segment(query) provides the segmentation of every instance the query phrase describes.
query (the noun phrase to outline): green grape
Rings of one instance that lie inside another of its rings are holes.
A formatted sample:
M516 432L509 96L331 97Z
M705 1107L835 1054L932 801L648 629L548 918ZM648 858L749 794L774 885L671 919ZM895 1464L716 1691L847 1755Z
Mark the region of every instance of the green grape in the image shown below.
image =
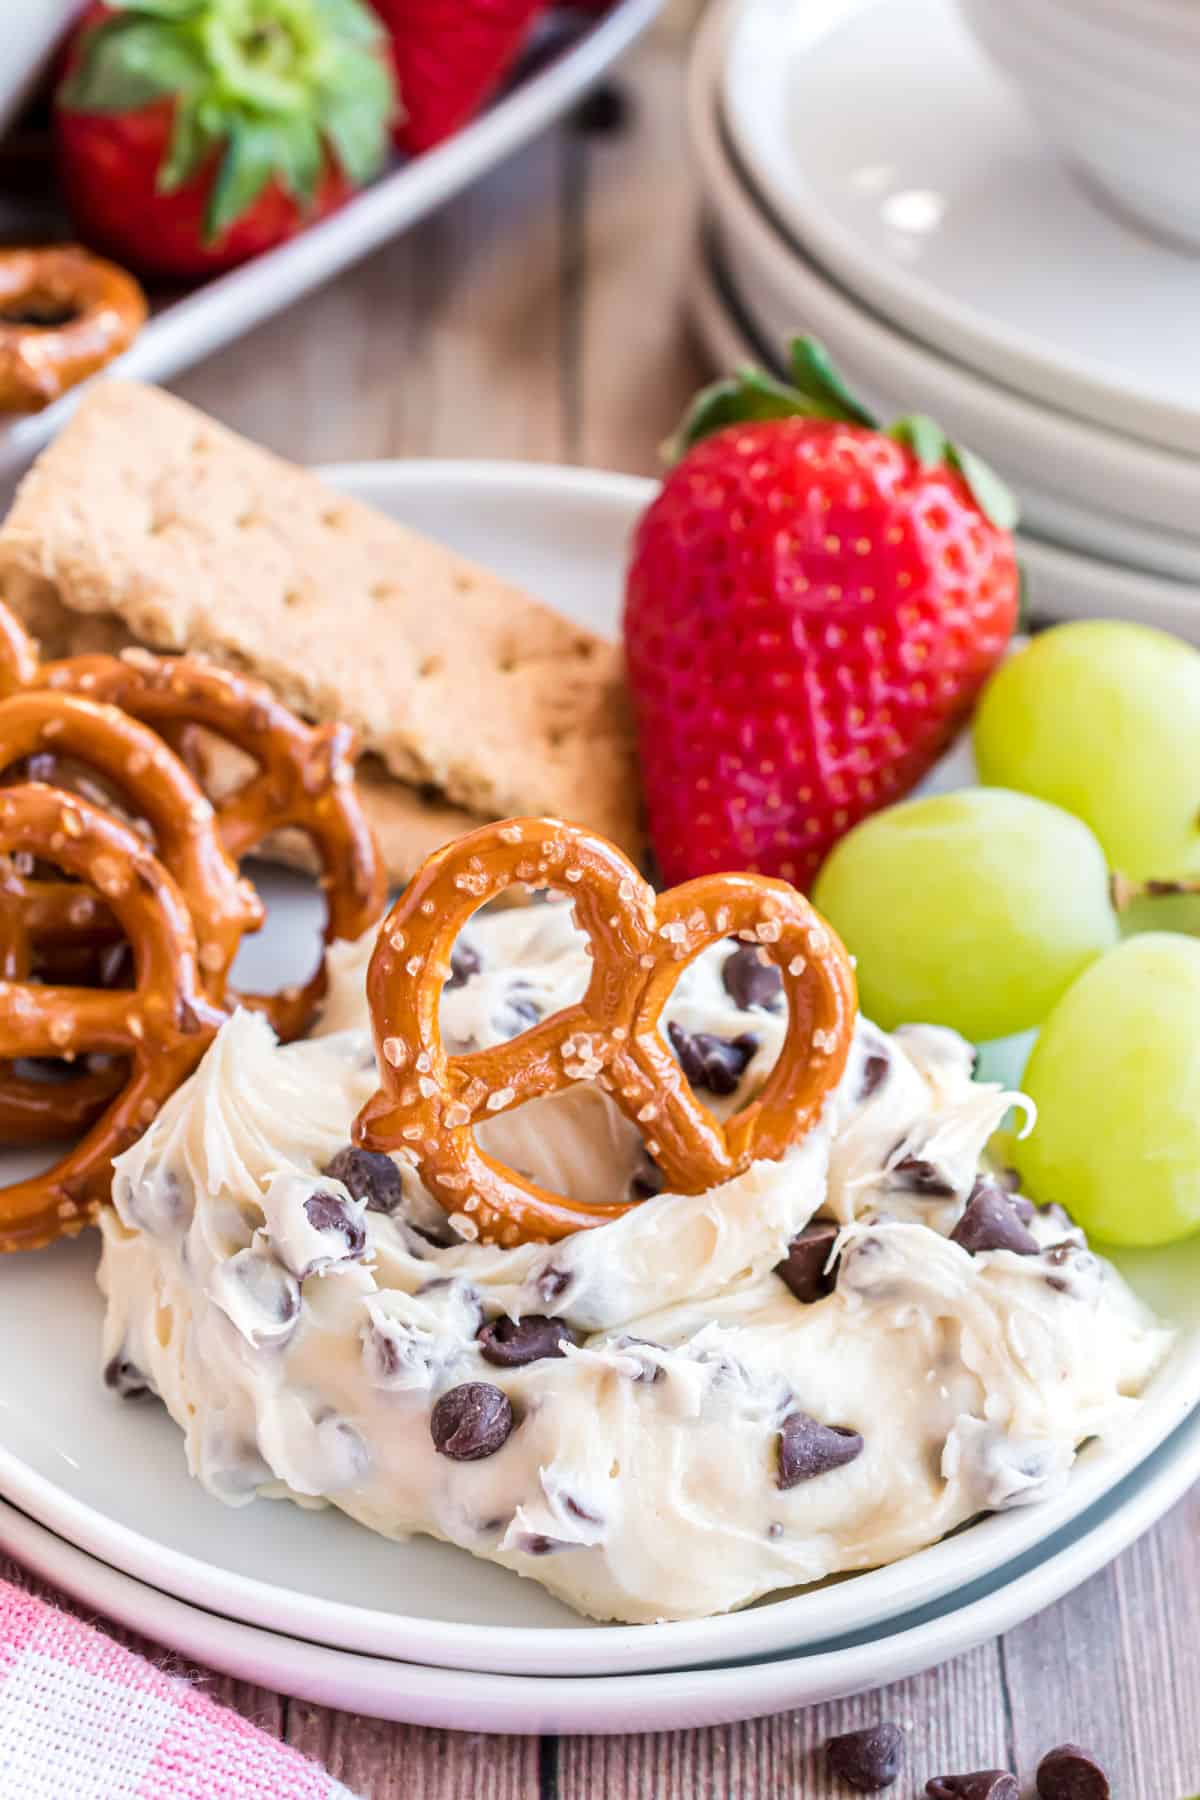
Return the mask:
M996 788L975 788L898 804L863 821L837 844L821 870L812 898L855 956L862 1010L886 1029L915 1021L947 1025L978 1042L1016 1034L1040 1023L1076 976L1119 939L1103 852L1090 830L1070 814L1029 796Z
M999 669L985 691L974 724L974 747L981 779L986 783L1021 790L1057 804L1089 823L1103 847L1111 867L1134 879L1184 879L1200 875L1200 652L1178 639L1144 625L1090 620L1067 624L1041 634Z
M1058 1003L1041 1030L1021 1084L1039 1110L1032 1134L1011 1149L1027 1191L1040 1199L1061 1201L1089 1234L1116 1246L1151 1246L1170 1242L1200 1230L1200 942L1174 934L1150 933L1127 940L1088 968Z

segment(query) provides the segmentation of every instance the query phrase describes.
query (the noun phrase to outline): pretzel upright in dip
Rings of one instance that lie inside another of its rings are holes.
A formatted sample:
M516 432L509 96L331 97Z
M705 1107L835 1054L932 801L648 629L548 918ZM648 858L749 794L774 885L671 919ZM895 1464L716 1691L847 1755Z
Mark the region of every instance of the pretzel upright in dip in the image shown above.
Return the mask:
M705 877L657 896L629 861L608 841L555 820L526 819L485 827L431 856L385 920L369 971L368 992L383 1087L356 1120L355 1139L364 1148L407 1155L445 1210L472 1219L484 1241L551 1240L617 1216L625 1206L588 1206L548 1191L485 1153L474 1139L474 1124L584 1080L596 1080L637 1128L672 1192L701 1193L763 1159L777 1160L814 1125L847 1060L855 1010L855 984L848 958L838 939L801 895L785 883L740 873ZM589 940L593 971L584 997L499 1046L457 1056L446 1055L438 1016L457 933L476 910L514 885L550 889L574 900L577 924ZM732 935L754 942L779 969L791 1018L780 1054L756 1099L723 1123L699 1100L658 1028L681 970L710 945Z

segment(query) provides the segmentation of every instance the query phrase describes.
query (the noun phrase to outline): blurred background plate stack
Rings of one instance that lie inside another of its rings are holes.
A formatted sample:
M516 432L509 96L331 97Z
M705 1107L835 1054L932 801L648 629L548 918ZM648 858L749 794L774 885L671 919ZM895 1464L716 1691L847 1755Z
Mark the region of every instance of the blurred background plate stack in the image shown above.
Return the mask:
M1095 181L1038 125L1042 107L973 29L979 9L958 0L745 0L711 12L695 44L690 80L689 129L703 196L703 231L690 292L693 323L716 368L749 359L782 375L788 338L802 332L821 338L855 388L886 418L922 411L989 460L1020 495L1026 571L1034 614L1137 616L1200 639L1200 363L1194 325L1200 302L1200 257L1099 198Z

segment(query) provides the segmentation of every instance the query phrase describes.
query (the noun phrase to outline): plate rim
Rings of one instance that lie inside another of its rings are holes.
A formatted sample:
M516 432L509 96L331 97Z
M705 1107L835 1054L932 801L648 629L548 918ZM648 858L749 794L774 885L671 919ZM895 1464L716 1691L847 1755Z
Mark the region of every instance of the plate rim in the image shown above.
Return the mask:
M963 436L989 435L1026 454L1031 439L1036 447L1038 481L1050 481L1047 471L1086 468L1079 492L1061 492L1062 503L1084 507L1103 489L1107 510L1119 511L1130 486L1147 495L1154 513L1127 519L1130 526L1149 536L1177 536L1200 561L1200 533L1194 529L1200 494L1200 458L1121 434L1107 426L1072 414L990 379L985 372L951 360L864 304L786 232L757 196L749 171L742 167L721 117L722 64L735 20L735 7L727 2L710 10L695 37L688 74L687 113L689 142L701 174L703 200L720 236L762 270L781 300L795 284L798 310L814 307L813 296L857 355L875 369L903 364L914 391L924 396L931 383L939 395L930 411L948 402L985 423L965 426ZM737 291L739 270L728 271ZM996 457L996 449L980 444L981 451Z
M798 168L787 169L779 144L771 139L769 121L783 109L783 87L801 39L810 46L856 15L878 11L883 0L817 0L799 12L785 0L742 0L735 15L723 80L724 110L736 148L782 230L802 248L807 241L850 290L870 295L875 306L929 344L944 344L963 364L993 366L998 355L1005 357L1004 379L1026 395L1054 391L1061 405L1093 423L1138 437L1151 445L1193 455L1200 453L1200 405L1192 409L1160 396L1152 398L1082 355L1066 361L1038 348L1036 339L1019 329L997 324L992 330L970 306L940 291L933 282L908 282L888 264L875 262L847 229L811 195L805 212L805 184ZM775 89L754 82L754 106L741 103L749 84L741 74L742 63L775 74ZM783 18L791 24L787 55L777 54ZM758 42L773 44L774 57L755 52Z
M308 1619L301 1635L393 1660L405 1661L396 1640L436 1641L442 1666L479 1668L480 1644L490 1644L488 1660L507 1670L533 1674L575 1665L575 1680L605 1665L659 1668L728 1660L735 1655L769 1655L783 1642L797 1649L792 1615L815 1610L812 1592L713 1618L648 1625L596 1624L554 1626L486 1625L374 1610L323 1598L230 1571L109 1518L90 1502L75 1498L0 1443L0 1493L17 1501L55 1532L82 1548L161 1588L165 1564L174 1571L170 1591L187 1600L219 1590L223 1612L256 1621ZM1165 1383L1153 1406L1141 1408L1119 1447L1091 1452L1063 1495L1040 1506L991 1516L964 1532L822 1592L822 1621L806 1638L810 1643L829 1636L828 1613L848 1615L845 1629L863 1629L1002 1567L1074 1520L1144 1462L1200 1401L1200 1325L1187 1362ZM347 492L368 489L378 503L382 486L445 489L456 481L477 494L570 497L623 514L626 528L655 485L644 478L592 472L562 465L421 459L412 463L396 460L341 465L317 471ZM941 1585L928 1587L929 1563L952 1563ZM840 1596L856 1592L855 1606Z
M0 1499L0 1543L46 1580L153 1638L235 1676L314 1702L406 1723L505 1734L552 1731L614 1734L728 1723L834 1698L919 1673L1011 1629L1068 1594L1130 1546L1184 1496L1200 1467L1200 1419L1194 1418L1174 1452L1167 1445L1156 1469L1134 1471L1124 1484L1126 1493L1097 1503L1095 1523L1045 1558L1031 1557L1022 1572L969 1603L894 1633L817 1654L796 1653L721 1667L573 1677L515 1675L394 1661L312 1643L192 1605L95 1559ZM204 1640L194 1635L202 1620Z

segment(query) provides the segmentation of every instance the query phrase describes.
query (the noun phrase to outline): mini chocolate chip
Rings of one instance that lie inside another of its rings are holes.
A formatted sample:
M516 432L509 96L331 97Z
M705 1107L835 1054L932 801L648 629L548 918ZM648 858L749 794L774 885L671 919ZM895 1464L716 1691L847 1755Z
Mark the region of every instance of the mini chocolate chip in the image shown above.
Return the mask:
M537 1289L543 1301L550 1303L561 1298L573 1284L574 1276L571 1271L552 1266L544 1271L537 1279Z
M483 1325L476 1335L484 1360L497 1367L519 1367L539 1360L564 1356L563 1339L572 1344L577 1342L576 1333L561 1318L529 1313L516 1321L504 1315Z
M517 1547L525 1553L534 1556L542 1556L550 1554L565 1547L562 1541L542 1534L527 1534L521 1538Z
M487 1382L467 1382L447 1391L436 1403L431 1413L430 1428L436 1451L455 1460L472 1461L489 1457L502 1447L514 1429L515 1421L511 1403L503 1390Z
M463 987L471 977L480 972L482 965L480 955L474 947L460 938L455 943L451 951L450 966L451 972L445 986L452 989Z
M1039 1800L1111 1800L1112 1789L1108 1777L1095 1759L1078 1745L1067 1743L1053 1749L1042 1758L1037 1770L1036 1783Z
M834 1773L850 1786L862 1792L876 1792L890 1786L898 1779L903 1762L904 1740L902 1730L894 1723L886 1722L830 1738L826 1746L828 1761Z
M758 945L739 942L723 964L721 974L723 986L737 1007L744 1011L756 1008L771 1011L776 1009L782 990L782 977L780 969L765 959Z
M656 1196L663 1191L665 1184L665 1177L662 1171L650 1157L644 1155L642 1163L632 1176L630 1182L630 1196L633 1200L642 1201Z
M891 1168L891 1173L903 1178L902 1185L914 1192L930 1197L952 1197L956 1190L943 1171L930 1161L907 1154Z
M527 985L517 983L507 996L506 1003L508 1014L523 1026L528 1027L538 1023L543 1016L542 1008L528 993L520 990Z
M789 1243L787 1256L775 1266L775 1271L797 1300L805 1304L812 1304L832 1292L836 1281L836 1272L825 1270L839 1231L837 1223L817 1219L807 1224Z
M346 1145L335 1154L323 1171L327 1175L342 1182L354 1199L366 1201L368 1211L389 1214L399 1209L404 1197L400 1170L388 1155L363 1149L352 1145Z
M778 1461L777 1484L781 1489L787 1489L852 1462L861 1454L865 1444L860 1434L846 1427L828 1426L798 1410L784 1417L778 1436Z
M341 1238L345 1245L345 1257L360 1258L366 1249L366 1231L362 1222L338 1195L318 1190L304 1201L304 1211L309 1222L315 1231L333 1234Z
M1019 1787L1016 1778L1006 1771L989 1770L957 1775L938 1776L927 1782L925 1790L927 1800L1019 1800Z
M861 1081L858 1098L860 1103L869 1099L880 1087L890 1070L890 1058L887 1054L873 1053L866 1057L863 1064Z
M1065 1209L1058 1202L1049 1202L1035 1207L1037 1216L1065 1232L1076 1230L1074 1223Z
M123 1399L131 1400L151 1396L154 1391L146 1375L135 1363L118 1353L107 1364L104 1371L104 1383Z
M1036 1254L1039 1246L1020 1219L1009 1196L1002 1189L985 1181L977 1181L964 1211L951 1234L951 1240L972 1255L992 1250L1007 1250L1022 1255Z
M637 1369L631 1378L635 1383L653 1384L666 1379L666 1372L660 1363L650 1358L642 1356L632 1358L637 1364ZM624 1352L635 1352L639 1347L659 1349L664 1347L643 1338L624 1334L612 1340L611 1347Z
M690 1033L672 1021L668 1026L668 1035L688 1082L695 1090L706 1090L717 1096L726 1097L734 1093L747 1066L758 1048L758 1040L751 1034L743 1034L732 1040L704 1032Z

